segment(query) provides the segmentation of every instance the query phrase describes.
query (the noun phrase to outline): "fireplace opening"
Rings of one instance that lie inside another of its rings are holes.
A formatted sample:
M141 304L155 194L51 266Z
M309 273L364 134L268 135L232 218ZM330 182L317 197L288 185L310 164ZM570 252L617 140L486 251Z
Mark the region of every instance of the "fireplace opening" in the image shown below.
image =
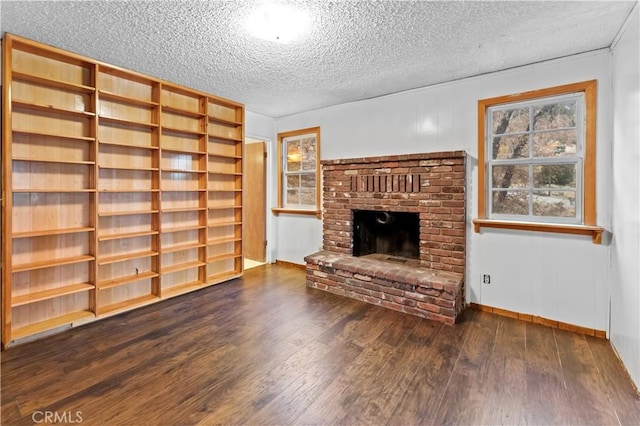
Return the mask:
M419 213L360 210L353 210L353 256L363 256L371 254L384 254L406 258L419 259Z

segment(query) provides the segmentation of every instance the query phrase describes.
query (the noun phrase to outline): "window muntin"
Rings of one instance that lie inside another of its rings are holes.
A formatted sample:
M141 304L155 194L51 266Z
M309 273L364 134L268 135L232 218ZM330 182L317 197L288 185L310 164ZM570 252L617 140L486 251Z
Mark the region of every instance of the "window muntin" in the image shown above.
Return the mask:
M529 101L489 106L485 115L487 171L486 196L488 219L578 224L582 223L583 201L582 192L585 127L585 105L584 92L566 95L547 97Z

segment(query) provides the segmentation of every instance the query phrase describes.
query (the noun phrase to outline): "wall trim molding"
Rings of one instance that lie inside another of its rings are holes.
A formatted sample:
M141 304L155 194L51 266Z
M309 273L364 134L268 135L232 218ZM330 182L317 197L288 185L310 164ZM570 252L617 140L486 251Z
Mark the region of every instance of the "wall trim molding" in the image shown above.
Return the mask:
M546 318L533 315L516 312L503 309L475 303L469 303L468 307L475 310L492 313L503 316L527 322L538 324L552 328L554 328L604 339L607 339L606 331L583 327Z
M294 262L285 261L276 259L275 264L279 266L286 267L294 268L302 270L306 270L306 265L294 263Z

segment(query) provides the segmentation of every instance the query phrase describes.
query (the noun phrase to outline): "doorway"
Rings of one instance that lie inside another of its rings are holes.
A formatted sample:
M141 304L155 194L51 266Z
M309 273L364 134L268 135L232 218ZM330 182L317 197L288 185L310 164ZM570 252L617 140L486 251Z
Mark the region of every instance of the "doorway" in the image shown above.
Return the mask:
M244 260L245 270L266 263L266 160L267 154L265 141L247 138L245 142L245 152L244 156L245 168L245 232Z

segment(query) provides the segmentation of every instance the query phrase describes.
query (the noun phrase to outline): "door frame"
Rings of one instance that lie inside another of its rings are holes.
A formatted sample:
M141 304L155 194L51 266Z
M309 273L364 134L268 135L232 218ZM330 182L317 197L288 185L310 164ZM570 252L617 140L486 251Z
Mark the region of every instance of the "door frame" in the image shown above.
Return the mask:
M273 202L274 197L273 178L273 166L274 145L271 138L248 133L246 133L243 142L246 146L248 140L259 141L264 142L267 155L265 162L265 185L266 189L265 200L265 220L267 245L265 249L265 259L266 263L273 263L274 256L273 252L275 233L273 218L271 214L270 215L271 209L275 206ZM243 216L245 213L243 210Z

